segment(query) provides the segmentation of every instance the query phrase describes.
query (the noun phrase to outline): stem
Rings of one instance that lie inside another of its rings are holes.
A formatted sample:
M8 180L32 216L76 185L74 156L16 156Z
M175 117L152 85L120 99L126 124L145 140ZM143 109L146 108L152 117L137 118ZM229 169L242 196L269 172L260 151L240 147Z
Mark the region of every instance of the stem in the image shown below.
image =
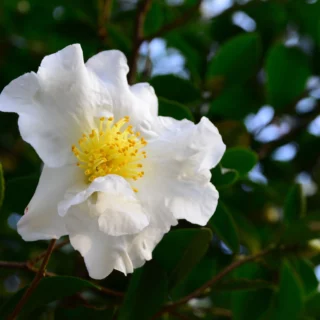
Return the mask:
M69 244L69 239L67 239L63 241L62 242L55 245L53 249L53 251L59 250L61 248L68 244ZM30 262L33 264L35 264L41 260L46 255L47 251L45 251L43 252Z
M18 269L28 269L27 263L25 262L16 262L4 261L0 261L0 268Z
M228 266L215 276L200 287L188 295L173 303L166 306L159 312L155 315L154 320L167 312L169 312L177 307L186 303L190 300L199 296L207 289L213 286L228 274L235 269L246 263L250 262L267 255L275 250L274 248L270 248L260 252L256 254L242 259L234 262Z
M36 275L31 284L27 289L23 296L17 305L12 313L8 318L7 320L14 320L18 315L27 301L38 285L40 281L45 275L45 270L48 263L51 255L53 251L56 241L54 238L53 240L51 240L40 268L39 269Z
M99 7L98 26L98 35L101 41L102 48L101 49L105 46L108 34L107 25L109 21L112 10L113 0L100 0L99 3Z
M144 39L144 24L147 13L152 3L152 0L143 0L138 8L138 13L136 17L136 20L134 34L133 48L131 56L129 60L129 68L128 81L131 85L134 80L136 75L137 69L137 62L139 54L139 49Z
M34 267L33 263L28 262L30 261L24 262L18 262L0 261L0 268L19 269L23 269L36 273L40 272L38 268ZM101 286L94 283L96 290L105 294L117 297L124 297L124 293L122 292L117 291L104 287ZM50 277L57 276L57 274L50 272L44 272L44 276L48 276Z

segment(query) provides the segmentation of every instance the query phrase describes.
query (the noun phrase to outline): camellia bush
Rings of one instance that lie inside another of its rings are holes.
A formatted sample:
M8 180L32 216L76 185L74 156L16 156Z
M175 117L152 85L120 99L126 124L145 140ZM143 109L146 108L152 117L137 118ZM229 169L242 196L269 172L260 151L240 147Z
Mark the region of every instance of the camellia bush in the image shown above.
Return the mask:
M80 319L145 320L154 319L315 320L320 318L319 268L320 258L320 2L316 0L224 0L109 0L77 1L3 0L0 7L0 195L0 319Z

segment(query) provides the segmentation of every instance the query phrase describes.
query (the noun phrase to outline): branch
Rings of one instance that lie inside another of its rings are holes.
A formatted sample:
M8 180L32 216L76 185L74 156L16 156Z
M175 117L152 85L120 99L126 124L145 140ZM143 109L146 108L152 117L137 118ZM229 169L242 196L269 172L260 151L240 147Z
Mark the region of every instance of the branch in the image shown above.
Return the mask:
M208 281L199 288L194 291L188 295L166 306L159 312L155 315L154 319L158 318L165 313L175 309L177 307L186 303L190 300L199 296L202 295L205 290L213 286L232 271L242 265L255 260L264 256L265 256L274 251L274 247L270 249L266 249L254 255L236 261L231 264L224 269L214 277Z
M69 244L69 239L67 239L65 240L60 243L56 244L54 248L53 247L53 251L59 250L61 248L68 244ZM46 254L46 251L43 252L30 262L32 263L30 264L35 264L41 260Z
M165 25L153 34L146 36L144 36L143 28L146 15L150 7L152 0L143 0L139 9L136 21L135 28L132 54L129 60L129 67L128 82L131 84L134 80L137 70L137 62L139 54L139 49L143 41L149 41L179 27L183 25L191 19L199 8L201 4L202 0L197 0L197 3L184 12L185 13L172 22Z
M102 50L106 42L108 34L107 25L109 21L111 14L112 10L113 0L100 0L99 3L98 24L98 35L101 41L102 46Z
M18 269L28 269L27 264L26 262L14 262L4 261L0 261L0 268Z
M130 84L133 82L136 75L137 69L137 62L139 54L139 49L141 44L144 40L144 31L143 31L145 19L152 2L152 0L143 0L138 8L138 13L136 17L135 28L134 33L133 48L131 56L129 60L129 66L128 81Z
M39 269L38 268L34 267L33 263L28 262L30 261L24 262L16 262L0 261L0 268L18 269L22 269L36 273L39 273ZM117 297L124 297L124 293L107 288L101 286L95 283L92 283L96 286L94 288L98 291L103 293L109 295ZM44 272L44 276L48 276L50 277L57 276L57 274L50 272Z
M7 320L14 320L18 315L21 311L23 307L34 291L38 285L40 281L45 275L45 270L48 263L54 247L56 242L55 238L54 240L51 240L49 246L47 250L40 268L39 269L34 279L29 287L28 287L23 296L15 308L11 315L10 314Z
M152 34L145 37L144 36L144 40L149 41L157 37L159 37L166 33L167 33L185 24L194 16L195 12L197 12L200 6L202 1L198 0L197 3L184 12L185 13L175 20L163 26L157 31Z

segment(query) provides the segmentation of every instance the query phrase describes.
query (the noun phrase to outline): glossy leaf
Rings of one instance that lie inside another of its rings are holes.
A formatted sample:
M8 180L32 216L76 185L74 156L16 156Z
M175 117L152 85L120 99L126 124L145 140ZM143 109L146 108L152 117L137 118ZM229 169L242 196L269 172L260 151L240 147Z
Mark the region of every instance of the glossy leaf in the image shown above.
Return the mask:
M290 259L290 260L296 272L299 276L304 290L304 294L307 296L313 293L317 290L319 283L315 273L315 268L313 264L309 260L302 258L297 258L299 257Z
M260 42L259 36L256 34L243 34L233 38L222 46L216 55L211 60L209 63L207 75L207 79L209 83L209 87L217 81L217 80L222 81L224 87L226 87L235 84L243 84L257 71L261 53Z
M190 111L187 107L177 102L165 99L166 98L160 98L158 99L159 103L159 115L164 116L172 117L178 120L186 119L191 120L193 119L192 113Z
M135 271L133 275L123 303L119 311L119 315L117 319L122 320L135 319L148 320L160 310L161 306L165 303L168 292L168 279L165 270L154 260L152 260L143 267Z
M284 319L298 319L299 315L302 310L303 306L303 290L302 285L298 276L295 272L291 265L286 261L284 261L281 268L280 277L279 290L277 300L275 317L277 320Z
M284 220L288 223L292 221L296 220L304 216L305 215L306 207L305 200L302 189L302 186L298 184L294 184L289 191L285 200L284 213Z
M273 295L273 290L272 286L262 286L261 288L257 288L254 291L248 288L245 290L238 290L232 291L231 298L231 302L234 320L256 320L260 315L266 311L269 306L271 300ZM228 281L238 281L238 279L246 279L250 282L259 279L270 283L271 282L268 278L268 274L266 270L262 266L255 262L251 262L243 265L236 269L233 273L233 280Z
M318 292L313 293L315 294L310 295L307 299L305 303L305 308L304 308L307 315L312 317L316 317L317 320L320 316L320 293Z
M212 237L210 229L202 228L204 229L186 229L173 231L166 235L156 248L153 254L155 260L157 260L167 272L169 280L169 288L172 288L184 279L192 270L195 265L199 262L206 252Z
M224 118L235 120L242 120L245 116L251 112L256 112L260 103L255 99L253 90L247 86L243 86L235 85L227 88L212 101L208 114L210 117L215 116L220 116Z
M237 229L235 223L231 214L226 208L220 200L217 207L217 208L213 216L210 220L210 224L215 232L224 243L236 254L239 250L239 238Z
M303 52L296 48L289 48L282 45L276 45L269 52L266 63L267 83L267 87L269 102L272 106L279 110L281 110L298 100L305 88L307 79L311 76L310 68L307 56Z
M220 164L213 169L211 170L212 174L212 178L211 180L215 187L219 189L221 188L225 188L230 186L236 182L239 176L238 172L235 170L231 170L233 169L225 170L223 167L222 169Z
M191 82L185 79L183 79L175 75L160 75L155 77L150 80L150 84L152 85L156 92L157 96L165 98L169 100L175 101L188 104L200 99L200 90L193 86Z
M258 159L257 160L257 155L253 152L247 149L238 147L236 148L231 148L226 151L221 161L221 165L226 168L231 169L238 171L240 175L244 175L248 173L256 164Z

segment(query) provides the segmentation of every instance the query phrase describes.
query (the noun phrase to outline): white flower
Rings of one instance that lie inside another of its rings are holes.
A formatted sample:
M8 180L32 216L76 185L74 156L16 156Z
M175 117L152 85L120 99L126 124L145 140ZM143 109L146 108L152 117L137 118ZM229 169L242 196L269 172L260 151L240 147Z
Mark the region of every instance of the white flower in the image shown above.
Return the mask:
M180 219L185 219L195 224L205 225L214 212L218 201L218 193L210 181L210 169L218 164L225 150L225 146L215 126L206 118L202 118L198 126L187 120L178 121L171 118L158 116L157 98L152 87L144 82L129 87L126 77L128 70L126 59L121 52L112 50L99 53L84 63L80 45L71 45L60 51L44 58L37 73L28 73L11 82L3 91L0 97L0 111L19 113L19 126L22 138L31 144L44 162L44 168L35 194L18 224L18 231L25 241L56 238L69 234L72 246L82 254L91 278L102 279L115 269L126 274L143 265L145 261L152 258L152 251L163 236Z

